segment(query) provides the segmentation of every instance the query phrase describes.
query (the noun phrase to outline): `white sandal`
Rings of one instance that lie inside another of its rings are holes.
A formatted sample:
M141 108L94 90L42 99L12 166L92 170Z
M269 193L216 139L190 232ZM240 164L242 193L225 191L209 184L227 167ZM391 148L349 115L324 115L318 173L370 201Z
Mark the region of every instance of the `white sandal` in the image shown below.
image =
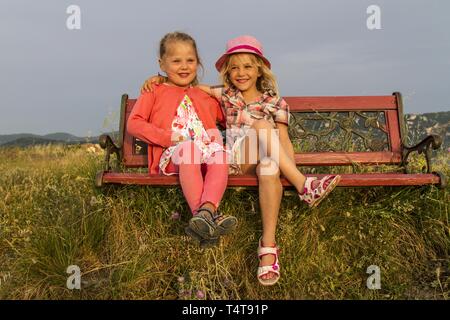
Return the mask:
M270 254L275 256L275 263L271 265L265 266L259 266L257 270L257 276L258 280L262 285L267 286L273 285L279 280L280 276L280 267L278 259L279 252L279 248L277 246L273 247L262 247L262 240L260 237L259 241L257 253L260 260L264 255ZM271 272L275 274L274 278L269 279L265 279L261 278L264 274L265 275Z
M336 175L328 175L323 177L320 181L318 185L313 188L312 183L319 179L316 177L307 177L305 182L304 193L302 194L298 193L300 199L306 202L310 208L316 207L338 184L342 176ZM331 180L325 189L324 187L324 183Z

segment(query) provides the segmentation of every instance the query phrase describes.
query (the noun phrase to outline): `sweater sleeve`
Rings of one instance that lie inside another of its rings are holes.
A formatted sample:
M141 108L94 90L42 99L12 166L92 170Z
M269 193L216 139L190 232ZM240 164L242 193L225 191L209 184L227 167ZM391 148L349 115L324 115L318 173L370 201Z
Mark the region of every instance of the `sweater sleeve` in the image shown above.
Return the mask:
M130 134L149 144L159 145L163 147L168 147L172 145L171 136L173 131L161 128L149 122L151 112L155 102L155 96L154 92L147 92L140 95L131 112L127 122L127 129Z

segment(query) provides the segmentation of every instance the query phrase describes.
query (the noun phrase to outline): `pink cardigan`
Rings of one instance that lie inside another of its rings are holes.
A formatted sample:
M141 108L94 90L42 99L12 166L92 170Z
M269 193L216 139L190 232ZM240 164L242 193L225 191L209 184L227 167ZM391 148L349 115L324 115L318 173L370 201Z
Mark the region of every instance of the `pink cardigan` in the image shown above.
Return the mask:
M196 112L212 140L223 144L222 136L216 126L216 122L220 122L225 129L225 117L221 108L217 100L197 88L190 88L184 89L179 87L162 84L160 85L153 85L153 91L141 94L134 106L128 119L127 125L127 129L130 134L140 139L148 144L148 164L149 174L159 174L159 161L164 149L172 145L171 137L172 133L171 125L176 113L177 108L186 94L190 97Z

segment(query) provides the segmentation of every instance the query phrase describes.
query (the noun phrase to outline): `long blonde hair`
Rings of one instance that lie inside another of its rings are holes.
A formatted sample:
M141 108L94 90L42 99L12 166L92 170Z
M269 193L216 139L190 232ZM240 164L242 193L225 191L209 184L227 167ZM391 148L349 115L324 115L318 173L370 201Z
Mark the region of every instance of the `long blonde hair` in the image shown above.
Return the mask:
M230 68L231 66L230 62L232 56L236 56L245 55L250 57L251 63L257 67L261 75L257 80L256 86L259 91L263 92L271 90L277 96L279 96L279 92L277 83L275 75L272 72L266 65L262 59L256 55L251 53L237 53L228 56L220 72L220 79L226 87L234 87L229 77Z

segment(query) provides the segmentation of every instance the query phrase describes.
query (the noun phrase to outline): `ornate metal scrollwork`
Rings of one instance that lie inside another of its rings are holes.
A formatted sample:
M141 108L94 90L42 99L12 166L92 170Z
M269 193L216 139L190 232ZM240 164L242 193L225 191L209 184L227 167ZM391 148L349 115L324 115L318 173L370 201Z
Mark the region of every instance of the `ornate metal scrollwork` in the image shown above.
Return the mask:
M406 169L408 162L408 157L412 152L416 151L420 154L424 154L426 159L427 167L427 173L432 173L431 164L431 155L432 149L436 150L440 148L442 144L442 138L437 135L430 135L414 146L411 147L403 146L402 163L401 165Z
M340 151L347 152L356 151L360 152L371 151L380 151L389 150L389 139L386 127L386 121L384 112L368 112L303 112L291 113L289 133L294 145L298 147L301 152L324 152L331 151L335 152Z
M99 144L102 148L106 150L104 164L104 169L105 171L109 171L111 170L110 161L110 156L113 152L114 153L116 154L117 164L116 162L116 167L118 167L118 164L122 162L121 156L120 147L117 146L109 135L104 134L99 137Z

